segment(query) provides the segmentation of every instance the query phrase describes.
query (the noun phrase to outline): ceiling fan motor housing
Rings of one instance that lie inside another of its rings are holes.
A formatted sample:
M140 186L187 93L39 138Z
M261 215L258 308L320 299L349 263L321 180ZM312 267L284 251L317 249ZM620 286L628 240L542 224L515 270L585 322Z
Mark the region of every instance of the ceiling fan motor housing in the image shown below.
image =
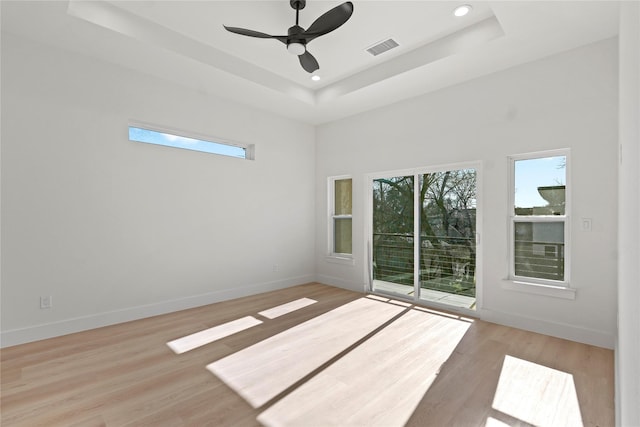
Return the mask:
M288 29L288 43L295 42L306 44L306 39L302 34L305 30L301 27L297 25L294 25Z

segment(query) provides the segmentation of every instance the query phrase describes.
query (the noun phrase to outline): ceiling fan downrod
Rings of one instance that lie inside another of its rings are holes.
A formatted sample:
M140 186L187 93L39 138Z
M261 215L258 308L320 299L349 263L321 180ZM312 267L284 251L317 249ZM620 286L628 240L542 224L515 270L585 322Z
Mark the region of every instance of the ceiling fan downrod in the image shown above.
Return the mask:
M303 9L306 5L306 0L290 0L290 4L292 8L296 10L296 24L294 25L298 26L299 24L299 11Z
M297 56L304 54L306 51L306 40L302 37L299 36L304 32L303 28L299 26L299 11L306 6L306 0L290 0L290 6L296 10L296 20L295 25L289 28L288 31L287 48L289 52Z

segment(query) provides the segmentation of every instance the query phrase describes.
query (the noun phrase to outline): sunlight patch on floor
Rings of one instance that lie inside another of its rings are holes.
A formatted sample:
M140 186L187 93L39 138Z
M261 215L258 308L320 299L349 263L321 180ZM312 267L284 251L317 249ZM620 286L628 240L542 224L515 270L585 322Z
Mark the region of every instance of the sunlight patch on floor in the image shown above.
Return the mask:
M305 297L270 309L259 312L258 314L269 319L273 319L313 304L318 301Z
M504 361L493 403L494 409L524 422L538 426L583 426L579 403L574 382L573 375L538 364L507 355Z
M247 316L242 318L213 327L166 343L176 354L180 354L208 344L236 333L250 328L263 323L263 322L251 316Z
M510 427L510 425L494 418L492 417L488 417L486 422L485 427Z
M318 374L267 409L258 417L258 421L267 427L308 425L329 426L404 426L469 327L470 323L411 309Z
M366 298L360 298L298 325L208 365L207 369L223 381L256 408L260 407L272 399L375 330L406 309L396 305L374 301Z

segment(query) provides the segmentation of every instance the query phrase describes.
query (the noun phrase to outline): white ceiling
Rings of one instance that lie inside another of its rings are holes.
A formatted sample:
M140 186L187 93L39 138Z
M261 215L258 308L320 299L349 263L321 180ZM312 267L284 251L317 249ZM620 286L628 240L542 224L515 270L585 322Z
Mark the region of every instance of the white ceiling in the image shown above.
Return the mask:
M231 99L312 124L324 123L451 85L616 35L618 30L618 1L363 1L354 0L354 14L342 27L309 43L308 48L320 64L320 82L313 82L282 43L274 40L252 38L226 32L222 24L280 35L295 23L295 13L288 0L268 1L90 1L82 0L34 2L1 1L3 31L92 56L185 85L199 91ZM308 0L300 15L300 25L306 28L318 17L343 1ZM367 47L391 37L401 46L375 57L366 52ZM474 6L470 14L460 19L452 15L453 8L464 3Z

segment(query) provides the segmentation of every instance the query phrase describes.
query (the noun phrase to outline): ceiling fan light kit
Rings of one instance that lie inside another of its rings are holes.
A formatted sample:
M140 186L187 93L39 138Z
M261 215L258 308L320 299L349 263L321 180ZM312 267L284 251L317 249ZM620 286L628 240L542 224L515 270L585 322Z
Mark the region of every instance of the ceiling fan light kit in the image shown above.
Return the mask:
M289 53L297 55L302 68L309 73L313 73L319 69L319 64L313 55L308 51L306 47L309 42L318 37L333 31L343 25L351 16L353 12L353 6L352 2L348 1L328 11L315 20L307 30L299 26L299 13L306 5L306 0L290 0L291 7L296 10L296 21L295 25L289 28L286 36L272 35L252 30L242 28L223 26L227 31L238 34L251 37L276 39L285 44Z
M298 56L303 54L306 50L306 48L304 44L297 42L292 42L287 45L287 48L288 52L294 55Z

